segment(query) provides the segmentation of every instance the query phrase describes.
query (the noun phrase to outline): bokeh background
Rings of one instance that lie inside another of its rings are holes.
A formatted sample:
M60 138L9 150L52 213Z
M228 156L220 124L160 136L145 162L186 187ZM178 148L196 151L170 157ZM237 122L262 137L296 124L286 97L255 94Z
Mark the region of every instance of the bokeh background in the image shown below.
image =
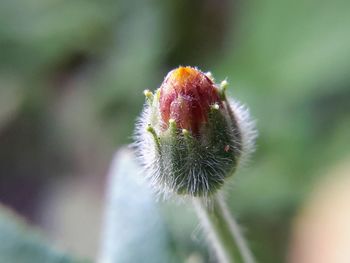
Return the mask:
M144 102L143 89L157 89L167 71L179 65L197 66L204 71L211 71L219 82L227 77L230 84L229 94L250 106L260 134L257 144L257 150L249 166L236 175L234 185L227 194L231 208L239 219L258 261L273 263L349 262L346 252L350 244L349 216L350 184L350 2L346 0L323 1L310 0L222 1L208 0L147 1L125 0L0 0L0 201L18 212L43 231L53 241L78 256L95 259L98 253L103 217L107 173L114 153L122 146L130 143L135 120ZM180 224L172 218L170 209L162 209L173 247L183 262L213 262L213 258L207 256L204 241L192 237L196 226L195 217L181 205L175 205L179 215L186 210Z

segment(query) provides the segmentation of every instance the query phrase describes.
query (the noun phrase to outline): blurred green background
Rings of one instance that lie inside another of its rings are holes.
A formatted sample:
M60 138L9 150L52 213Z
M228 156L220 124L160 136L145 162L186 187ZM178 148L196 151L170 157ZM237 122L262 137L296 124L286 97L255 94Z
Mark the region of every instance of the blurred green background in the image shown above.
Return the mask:
M114 152L123 145L130 143L135 120L143 105L143 89L158 89L166 72L179 65L197 66L204 71L211 71L218 82L227 77L230 84L229 94L248 105L255 119L260 134L257 144L257 151L248 167L237 175L227 195L232 209L239 218L259 262L283 262L287 257L293 221L316 183L333 167L350 158L350 0L325 1L303 0L230 1L200 0L157 1L115 0L0 0L0 201L16 210L34 224L39 225L49 237L69 250L84 257L96 258L99 240L107 171ZM177 251L191 262L211 262L213 258L202 256L204 243L191 240L190 233L178 230L184 226L168 220L168 227L178 234L173 239L188 243L177 245ZM165 218L170 217L170 211L164 209Z

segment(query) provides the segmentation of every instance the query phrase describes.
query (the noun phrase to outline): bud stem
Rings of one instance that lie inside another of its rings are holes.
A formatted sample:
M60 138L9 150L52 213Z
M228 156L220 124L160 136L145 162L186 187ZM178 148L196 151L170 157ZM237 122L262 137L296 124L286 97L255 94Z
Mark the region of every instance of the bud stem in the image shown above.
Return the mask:
M230 213L224 200L221 195L216 195L212 198L212 202L209 206L204 200L198 198L194 199L194 203L195 209L203 227L207 232L210 243L215 251L220 263L255 263L253 256L241 232L237 223Z

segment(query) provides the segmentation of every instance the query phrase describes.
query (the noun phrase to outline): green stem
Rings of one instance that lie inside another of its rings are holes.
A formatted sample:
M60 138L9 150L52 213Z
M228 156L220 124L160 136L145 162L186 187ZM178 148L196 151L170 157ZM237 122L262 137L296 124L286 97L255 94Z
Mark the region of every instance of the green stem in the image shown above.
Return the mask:
M204 228L208 233L209 241L216 253L220 263L255 263L253 256L243 236L240 231L239 226L230 213L223 198L219 195L215 195L212 199L212 202L208 203L199 198L194 200L194 204L198 216Z

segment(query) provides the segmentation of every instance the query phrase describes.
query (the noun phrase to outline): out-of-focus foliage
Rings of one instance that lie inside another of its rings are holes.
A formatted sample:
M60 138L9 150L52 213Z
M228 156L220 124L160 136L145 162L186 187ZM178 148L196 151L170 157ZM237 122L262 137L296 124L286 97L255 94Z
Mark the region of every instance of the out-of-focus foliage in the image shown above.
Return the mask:
M42 238L41 235L34 230L28 228L23 219L18 217L7 209L1 206L0 209L0 262L23 263L36 263L40 262L53 263L87 263L87 261L81 261L73 258L55 248L51 247L47 244L47 241Z
M151 263L176 262L183 262L172 251L171 239L158 206L150 188L146 183L145 178L141 176L140 169L133 155L130 151L123 149L116 154L113 160L108 177L108 186L106 202L105 221L102 238L101 246L101 250L98 262L118 262L122 263L137 262ZM129 248L137 248L137 253L131 249Z
M290 222L315 181L347 152L350 146L350 15L350 2L345 0L324 1L308 0L227 1L199 0L160 1L90 0L86 1L2 0L0 4L0 199L36 221L40 210L40 195L52 178L76 173L107 165L106 156L110 156L115 148L130 141L135 119L143 103L142 90L157 88L166 72L180 64L197 66L204 71L211 70L218 81L227 77L231 85L229 93L247 104L256 118L260 134L257 151L249 167L236 176L229 194L232 210L236 212L245 228L259 262L282 262L286 252ZM181 225L169 220L177 240L188 240L187 233L181 232Z

